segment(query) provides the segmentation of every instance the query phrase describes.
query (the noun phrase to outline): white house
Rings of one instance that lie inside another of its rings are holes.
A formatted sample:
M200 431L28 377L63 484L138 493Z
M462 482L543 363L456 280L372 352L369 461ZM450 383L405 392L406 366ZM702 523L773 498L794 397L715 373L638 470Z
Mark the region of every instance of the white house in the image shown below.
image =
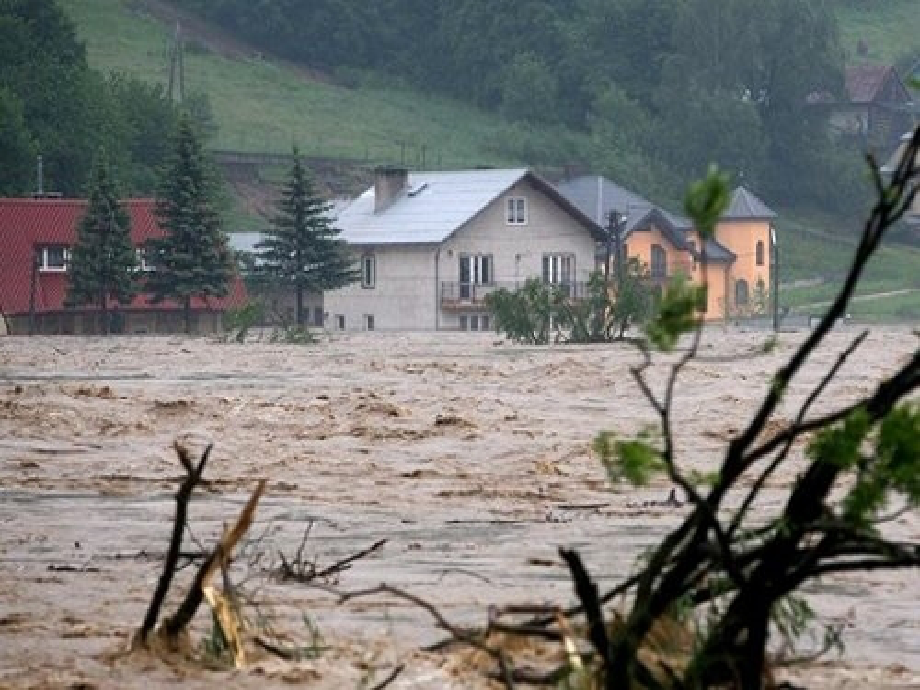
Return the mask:
M328 329L344 331L371 330L490 330L493 326L482 298L499 287L516 288L532 277L568 286L574 298L584 293L586 281L595 267L595 248L605 235L603 229L559 193L550 183L526 169L409 172L405 169L389 167L375 170L375 184L339 214L337 225L361 267L361 282L324 294Z

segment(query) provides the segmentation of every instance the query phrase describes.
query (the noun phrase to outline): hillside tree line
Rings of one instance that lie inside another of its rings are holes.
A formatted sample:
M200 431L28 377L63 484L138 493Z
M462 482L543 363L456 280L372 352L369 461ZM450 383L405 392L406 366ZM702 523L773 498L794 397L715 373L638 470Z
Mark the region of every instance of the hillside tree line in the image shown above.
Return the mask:
M17 196L36 191L36 156L42 155L46 190L60 192L69 197L88 194L95 153L104 147L128 194L150 194L156 187L156 171L167 158L170 134L175 131L178 114L161 86L152 85L118 74L105 75L89 67L85 48L61 5L53 0L0 0L0 125L0 195Z
M178 0L185 6L273 53L320 68L346 79L365 72L385 73L398 82L462 99L503 114L521 125L554 125L593 135L591 150L560 150L602 169L618 169L613 160L628 155L641 180L649 167L672 190L689 181L711 162L736 172L766 196L784 203L851 209L866 197L856 156L828 139L825 113L807 105L807 96L817 90L843 97L843 56L831 0L591 0L522 0L510 4L473 0L439 3L416 0L381 0L371 3L354 0Z

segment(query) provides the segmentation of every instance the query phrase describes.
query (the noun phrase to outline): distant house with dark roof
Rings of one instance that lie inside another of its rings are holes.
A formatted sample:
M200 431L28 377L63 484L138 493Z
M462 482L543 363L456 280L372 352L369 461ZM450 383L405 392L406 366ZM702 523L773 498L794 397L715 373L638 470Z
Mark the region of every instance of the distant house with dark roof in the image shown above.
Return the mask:
M66 307L65 302L68 290L70 252L76 241L78 224L87 210L87 201L80 199L0 199L0 314L12 334L30 333L30 320L35 333L51 334L86 334L99 332L99 311L94 307ZM141 293L128 305L109 308L118 314L121 331L127 333L150 333L181 332L184 328L183 312L180 306L172 302L152 303L148 295ZM223 310L247 303L245 287L240 279L233 279L227 297L192 300L193 330L198 333L221 330ZM141 271L155 270L143 261L143 248L147 240L164 235L154 216L154 199L133 199L125 202L131 222L131 241L138 250Z
M857 137L867 145L890 150L895 145L902 132L910 128L920 114L920 109L894 67L882 65L848 66L845 71L846 101L841 101L824 92L815 92L809 96L808 102L817 107L826 107L829 111L829 120L832 131L839 135Z
M903 134L898 147L889 160L881 169L882 174L889 177L894 171L904 156L909 142L914 134L911 130ZM920 239L920 191L914 197L913 205L905 212L904 221L907 226L918 239ZM918 154L914 162L915 166L920 170L920 154ZM920 179L914 182L914 188L920 190Z
M597 223L606 225L612 213L622 218L622 241L626 258L634 257L647 266L653 280L661 284L680 274L692 281L705 281L708 286L707 319L715 319L748 315L766 310L771 286L771 231L775 213L746 188L740 186L733 191L729 207L716 227L715 236L703 242L689 219L668 212L640 196L601 176L583 176L558 184L560 192ZM704 257L706 268L705 277L702 268Z
M579 299L595 266L596 244L604 238L603 229L543 179L526 169L439 171L408 171L403 168L378 168L373 185L339 214L337 224L361 268L362 281L324 294L324 306L333 330L490 330L494 327L483 298L498 287L514 289L532 277L564 287L572 299Z

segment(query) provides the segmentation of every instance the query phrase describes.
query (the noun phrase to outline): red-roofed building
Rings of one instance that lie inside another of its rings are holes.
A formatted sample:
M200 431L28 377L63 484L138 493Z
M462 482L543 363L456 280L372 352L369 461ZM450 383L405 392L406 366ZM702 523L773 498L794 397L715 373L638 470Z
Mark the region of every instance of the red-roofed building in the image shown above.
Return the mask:
M808 100L812 105L829 107L830 111L830 123L833 131L840 134L859 138L862 143L878 148L890 150L895 146L901 134L911 128L920 113L917 105L894 67L882 65L847 66L845 73L846 101L840 102L825 92L812 93Z
M76 241L77 227L87 208L87 200L53 198L31 199L9 199L0 199L0 314L9 333L84 334L99 332L99 311L93 306L65 307L69 276L67 265L71 248ZM128 305L114 307L121 331L127 333L170 333L184 331L183 312L178 304L167 301L155 305L146 294L141 293ZM247 303L245 284L235 277L225 298L193 299L193 330L199 334L221 330L223 312ZM154 216L154 199L133 199L125 202L131 219L131 241L140 250L149 239L164 235ZM142 270L151 270L142 262Z

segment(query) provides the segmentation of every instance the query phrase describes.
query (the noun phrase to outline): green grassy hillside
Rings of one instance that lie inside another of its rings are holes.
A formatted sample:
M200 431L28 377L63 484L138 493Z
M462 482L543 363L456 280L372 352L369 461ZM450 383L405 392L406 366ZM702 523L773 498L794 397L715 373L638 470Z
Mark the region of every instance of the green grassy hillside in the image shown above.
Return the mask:
M874 63L892 64L906 55L916 54L920 49L920 4L915 0L877 0L870 2L864 2L862 8L840 2L837 11L842 42L849 60L863 60ZM857 57L857 45L860 38L866 42L869 54L864 58Z
M231 58L211 42L192 39L185 53L186 91L204 91L210 99L220 129L212 145L216 148L287 152L296 141L304 154L385 161L401 160L420 165L423 144L426 166L462 167L479 165L521 163L501 154L500 132L507 126L502 120L458 102L392 88L347 88L305 77L304 73L253 52ZM145 11L145 3L122 0L61 0L87 44L90 64L105 72L113 70L166 86L168 78L168 50L174 28Z

